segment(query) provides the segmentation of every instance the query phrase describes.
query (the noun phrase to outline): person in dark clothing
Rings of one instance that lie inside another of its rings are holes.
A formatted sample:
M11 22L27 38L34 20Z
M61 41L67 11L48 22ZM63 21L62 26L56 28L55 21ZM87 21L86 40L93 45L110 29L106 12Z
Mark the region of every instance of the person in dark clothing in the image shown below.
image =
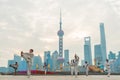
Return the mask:
M18 67L18 63L16 61L15 64L10 64L9 66L13 68L15 70L14 74L16 75L16 72Z

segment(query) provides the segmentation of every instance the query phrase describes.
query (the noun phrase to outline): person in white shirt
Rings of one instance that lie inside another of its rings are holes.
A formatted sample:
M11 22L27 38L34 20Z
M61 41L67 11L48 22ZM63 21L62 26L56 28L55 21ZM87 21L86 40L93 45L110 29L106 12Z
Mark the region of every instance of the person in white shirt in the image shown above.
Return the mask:
M86 76L88 76L89 67L89 63L88 65L87 61L85 61L85 66L86 72Z
M78 72L78 67L79 61L79 57L75 54L74 58L75 57L74 69L75 67L75 75L77 78Z
M75 60L73 58L70 63L68 61L69 66L70 65L71 74L73 77L74 70L74 66Z
M30 49L29 52L30 53L23 53L25 52L21 51L21 56L22 57L26 60L27 64L27 74L29 78L31 74L32 61L33 55L34 57L33 50L34 49Z
M108 76L109 78L111 73L110 70L111 72L110 67L110 63L108 59L106 59L106 61L105 66L108 73L107 77Z
M76 59L72 59L70 63L68 61L69 66L70 65L71 70L71 74L72 76L75 71L75 77L77 77L78 71L78 69L79 57L75 54L74 58Z

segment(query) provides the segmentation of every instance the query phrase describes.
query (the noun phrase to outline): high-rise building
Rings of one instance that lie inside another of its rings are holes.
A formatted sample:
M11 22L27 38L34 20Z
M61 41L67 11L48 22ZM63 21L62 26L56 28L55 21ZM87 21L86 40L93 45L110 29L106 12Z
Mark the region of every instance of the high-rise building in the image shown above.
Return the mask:
M45 51L44 54L44 62L48 62L46 60L48 59L47 55L51 53L50 51Z
M21 57L19 55L15 54L14 55L14 61L16 62L20 62L21 61Z
M113 60L110 66L111 66L111 72L116 73L120 73L120 51L119 53L116 60Z
M102 58L101 45L99 44L97 45L95 45L94 48L94 53L95 53L94 57L95 65L98 66L102 64Z
M92 61L91 48L91 38L89 37L85 37L84 40L85 41L84 46L84 60L88 62L88 64L92 65Z
M19 65L19 69L21 70L18 71L26 71L27 69L27 64L25 60L26 59L22 59Z
M107 56L106 47L106 40L105 36L104 23L100 23L100 32L101 44L102 57L102 62L103 66L105 62L107 58L106 54Z
M48 64L47 65L48 70L52 70L52 60L50 55L50 51L45 51L44 54L44 63Z
M58 56L58 52L56 51L54 51L52 55L52 62L53 60L52 64L53 63L52 67L53 65L52 70L52 71L56 71L58 67L58 63L57 60Z
M69 63L68 65L69 59L69 50L64 50L64 71L69 71L70 67L69 69Z
M40 56L38 55L39 56L35 56L34 55L33 60L32 70L38 70L42 69L43 65L42 64L42 60Z
M6 67L0 67L0 73L7 73L8 72L8 68Z
M61 10L60 13L60 28L58 32L57 33L57 34L59 38L59 55L58 60L57 60L60 66L59 69L62 70L63 68L63 64L64 60L63 55L63 39L64 31L62 29L62 23Z
M47 58L48 70L51 71L52 71L53 64L52 63L52 59L50 54L47 55L48 58Z
M111 51L110 50L108 57L109 60L115 60L116 58L116 54Z

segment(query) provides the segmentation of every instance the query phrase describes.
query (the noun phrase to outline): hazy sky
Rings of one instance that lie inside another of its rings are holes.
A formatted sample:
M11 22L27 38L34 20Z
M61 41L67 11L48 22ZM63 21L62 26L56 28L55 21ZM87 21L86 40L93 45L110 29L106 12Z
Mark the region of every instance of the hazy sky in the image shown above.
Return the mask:
M94 55L94 45L100 43L100 39L99 24L100 22L104 22L105 26L106 39L107 47L107 52L112 51L116 53L120 50L120 20L120 1L118 0L0 0L0 52L0 66L6 66L7 62L8 59L12 59L15 53L19 55L22 50L26 52L27 51L31 48L33 48L35 52L34 51L35 55L39 54L42 58L44 54L44 51L51 50L49 51L53 52L58 49L58 39L57 32L59 29L59 17L60 7L62 11L62 26L65 34L64 37L64 49L69 49L70 51L70 58L73 58L74 53L78 54L79 57L80 55L80 59L83 59L84 49L83 44L84 46L84 37L89 36L91 36L92 50L92 55Z

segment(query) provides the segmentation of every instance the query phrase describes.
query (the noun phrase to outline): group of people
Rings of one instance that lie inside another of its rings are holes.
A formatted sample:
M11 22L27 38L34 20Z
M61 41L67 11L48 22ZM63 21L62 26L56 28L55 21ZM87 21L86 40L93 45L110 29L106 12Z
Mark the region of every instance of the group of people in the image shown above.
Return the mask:
M70 60L72 61L67 63L70 65L71 70L71 74L72 76L75 72L75 77L77 77L78 73L79 69L78 71L79 58L75 53L74 59ZM87 62L88 61L85 61L85 65L82 67L85 67L86 71L86 76L88 76L89 66Z
M33 55L34 57L33 50L34 49L30 49L29 52L26 53L26 52L21 51L21 57L22 57L26 60L27 66L27 74L29 78L31 74L32 61ZM77 77L78 73L79 69L78 71L79 58L75 53L74 59L70 60L72 61L67 63L70 65L71 70L71 74L72 76L75 72L75 77ZM106 61L105 66L108 72L108 77L110 77L110 63L107 58ZM85 61L85 65L84 66L86 70L86 76L88 76L89 69L89 65L87 61ZM8 65L13 68L14 68L15 72L15 76L16 75L16 71L18 67L18 63L16 61L15 64ZM47 67L45 63L44 66L43 66L45 70L45 76L46 74L46 67Z
M28 79L30 77L31 73L32 61L33 55L34 57L33 50L34 49L30 49L29 52L25 52L21 51L21 57L22 57L26 60L27 66L27 71ZM15 74L16 76L16 71L18 67L18 63L16 61L15 64L8 65L11 67L15 70Z
M75 59L72 59L70 63L69 61L68 63L71 67L71 74L72 76L74 72L75 74L75 76L76 78L79 70L78 69L79 57L76 55L75 54ZM107 59L106 58L105 67L108 74L107 75L109 78L111 73L110 64L113 62L111 62ZM85 64L83 66L85 69L86 76L88 76L89 69L89 65L87 61L85 61Z
M79 58L75 53L74 59L70 60L72 61L67 63L70 65L71 70L71 74L72 76L75 71L75 76L76 78L79 70L78 70Z

